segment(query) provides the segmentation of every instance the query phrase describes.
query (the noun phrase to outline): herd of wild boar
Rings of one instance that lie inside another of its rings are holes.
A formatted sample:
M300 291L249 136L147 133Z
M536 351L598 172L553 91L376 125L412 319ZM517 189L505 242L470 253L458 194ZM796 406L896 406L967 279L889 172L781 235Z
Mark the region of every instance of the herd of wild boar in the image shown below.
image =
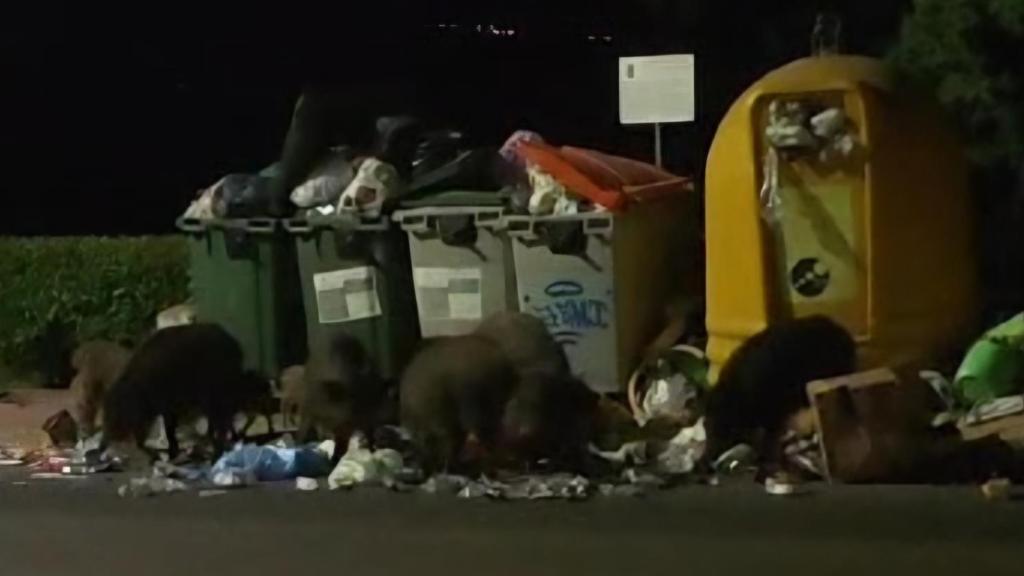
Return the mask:
M133 352L110 342L85 343L73 355L75 418L83 435L92 435L101 421L105 444L144 446L156 417L163 419L171 459L178 456L177 426L205 416L209 443L216 455L242 437L254 417L281 413L284 426L296 428L300 442L329 438L342 447L356 430L371 438L381 426L400 425L408 431L426 472L528 469L543 461L549 467L586 472L590 444L625 438L638 430L627 411L594 392L572 372L565 353L538 318L521 313L501 313L488 318L471 334L424 340L396 383L380 377L368 352L355 337L337 336L322 357L311 357L305 365L289 368L279 375L276 393L269 380L244 369L242 349L236 340L220 326L202 323L168 327L156 331ZM841 375L855 370L855 349L849 334L830 320L818 317L786 323L766 331L747 342L724 368L719 382L704 399L708 447L702 465L707 466L720 452L741 441L756 445L765 470L780 465L780 440L789 417L806 406L803 384L811 380ZM246 414L248 424L239 430L234 426L238 414Z

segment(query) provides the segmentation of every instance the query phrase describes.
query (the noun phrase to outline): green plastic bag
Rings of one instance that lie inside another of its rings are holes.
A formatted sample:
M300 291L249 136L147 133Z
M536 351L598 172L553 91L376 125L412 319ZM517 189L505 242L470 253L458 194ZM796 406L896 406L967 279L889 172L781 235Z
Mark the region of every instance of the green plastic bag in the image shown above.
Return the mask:
M1021 314L987 332L981 339L974 344L964 359L956 375L955 386L960 398L967 404L972 405L1019 393L1024 389L1024 314Z

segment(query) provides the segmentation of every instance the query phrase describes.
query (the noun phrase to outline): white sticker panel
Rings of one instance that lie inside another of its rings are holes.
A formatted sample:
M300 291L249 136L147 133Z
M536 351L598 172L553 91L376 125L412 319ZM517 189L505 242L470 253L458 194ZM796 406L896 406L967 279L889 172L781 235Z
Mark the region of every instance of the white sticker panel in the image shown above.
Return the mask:
M431 268L421 267L414 270L414 281L416 286L421 315L428 319L481 320L483 315L482 290L482 271L478 268Z
M371 267L359 267L314 275L314 285L316 294L319 320L321 324L330 324L347 322L376 317L382 314L377 287L377 271Z

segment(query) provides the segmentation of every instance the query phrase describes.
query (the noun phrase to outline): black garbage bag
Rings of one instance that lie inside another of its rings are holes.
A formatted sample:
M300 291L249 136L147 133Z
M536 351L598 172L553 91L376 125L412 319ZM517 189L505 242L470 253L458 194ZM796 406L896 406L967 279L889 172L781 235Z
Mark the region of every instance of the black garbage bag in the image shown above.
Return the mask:
M414 117L408 116L390 116L379 118L376 124L376 136L372 154L376 158L395 167L402 179L408 181L411 176L414 158L423 133L420 121Z
M497 191L503 187L498 175L500 164L504 161L494 148L482 148L460 152L453 158L429 170L417 170L409 187L410 191L418 196L436 192L452 190Z
M455 130L439 130L426 133L418 143L414 157L412 179L414 181L456 159L466 147L463 133Z
M212 206L213 213L218 218L247 218L264 217L270 214L272 177L259 175L233 174L224 178L219 184L219 188L215 191Z

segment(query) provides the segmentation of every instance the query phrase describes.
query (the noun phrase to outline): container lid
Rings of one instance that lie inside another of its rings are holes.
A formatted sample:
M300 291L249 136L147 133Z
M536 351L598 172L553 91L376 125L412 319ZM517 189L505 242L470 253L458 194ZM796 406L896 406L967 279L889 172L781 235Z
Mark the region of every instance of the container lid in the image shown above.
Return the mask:
M390 227L390 221L386 217L378 219L363 219L347 215L332 215L328 216L312 213L302 217L293 218L283 221L284 229L293 234L306 234L320 230L331 230L344 233L384 231Z
M179 230L190 233L197 234L213 229L243 231L252 233L269 234L279 230L279 221L272 218L249 218L227 219L215 218L211 219L183 218L176 220L176 225Z
M504 206L507 202L509 195L506 191L487 191L454 190L436 193L421 196L411 197L400 202L400 209L408 209L430 207L482 206L492 207L497 206Z

